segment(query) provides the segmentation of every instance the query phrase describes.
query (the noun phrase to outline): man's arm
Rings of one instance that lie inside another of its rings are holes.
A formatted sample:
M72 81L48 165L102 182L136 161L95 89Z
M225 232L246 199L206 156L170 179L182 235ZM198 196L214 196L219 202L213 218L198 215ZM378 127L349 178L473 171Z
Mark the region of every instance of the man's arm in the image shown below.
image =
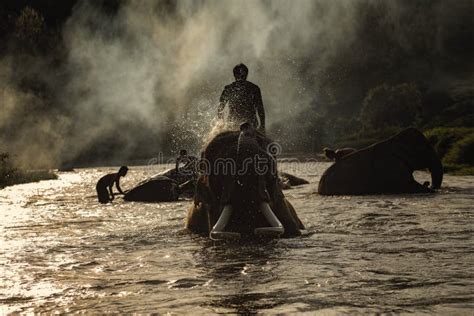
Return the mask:
M179 164L181 159L180 158L179 156L177 159L176 157L175 170L177 173L179 169Z
M265 113L260 89L258 88L256 95L256 107L257 113L259 117L260 123L259 129L263 132L265 131Z
M114 198L113 189L112 191L113 183L111 183L108 187L110 195L110 200L112 201Z
M219 121L224 119L224 109L227 102L227 86L223 91L220 97L217 116L218 116Z
M117 190L118 190L120 194L124 194L124 193L120 187L120 182L119 184L120 178L119 176L118 176L115 182Z

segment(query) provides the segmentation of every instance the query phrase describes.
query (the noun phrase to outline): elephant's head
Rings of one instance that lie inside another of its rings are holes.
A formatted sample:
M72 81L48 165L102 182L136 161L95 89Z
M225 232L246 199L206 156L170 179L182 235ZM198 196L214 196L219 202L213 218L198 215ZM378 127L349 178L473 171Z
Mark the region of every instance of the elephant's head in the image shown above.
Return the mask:
M393 137L391 140L393 148L393 153L402 160L413 170L419 170L428 169L431 174L431 189L439 189L441 186L443 178L443 167L440 159L433 148L428 142L424 135L418 130L414 128L408 128Z
M201 164L203 174L199 178L196 188L195 201L188 215L187 228L195 232L209 233L212 239L229 239L239 238L243 236L251 238L256 235L285 236L298 235L303 227L290 203L284 198L277 175L276 160L265 150L271 141L249 124L242 124L239 132L225 132L218 135L207 145L203 152Z

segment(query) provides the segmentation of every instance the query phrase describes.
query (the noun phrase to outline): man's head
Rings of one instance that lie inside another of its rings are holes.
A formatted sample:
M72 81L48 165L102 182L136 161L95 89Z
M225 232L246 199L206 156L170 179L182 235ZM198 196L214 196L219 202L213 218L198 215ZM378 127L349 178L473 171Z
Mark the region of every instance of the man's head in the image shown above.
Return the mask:
M337 157L336 156L335 150L329 148L325 148L323 149L325 156L329 159L333 160Z
M126 166L121 166L118 172L119 177L120 176L124 176L126 175L128 171L128 167Z
M181 149L183 150L180 150L179 155L182 156L187 156L187 151L185 149Z
M248 73L248 69L243 63L236 65L233 70L234 76L236 80L246 80Z

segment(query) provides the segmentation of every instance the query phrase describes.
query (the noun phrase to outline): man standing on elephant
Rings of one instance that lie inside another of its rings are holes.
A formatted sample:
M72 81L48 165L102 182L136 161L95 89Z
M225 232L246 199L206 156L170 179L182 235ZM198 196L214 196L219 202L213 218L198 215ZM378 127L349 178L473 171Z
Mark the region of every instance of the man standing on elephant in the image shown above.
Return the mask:
M223 121L224 115L224 109L227 103L229 106L229 114L227 120L230 125L237 128L242 123L246 122L250 123L256 128L265 133L265 115L260 88L256 85L246 80L248 73L248 69L243 63L235 66L233 70L235 81L229 85L225 86L224 90L221 95L218 110L218 118ZM257 113L259 120L259 125L257 119Z

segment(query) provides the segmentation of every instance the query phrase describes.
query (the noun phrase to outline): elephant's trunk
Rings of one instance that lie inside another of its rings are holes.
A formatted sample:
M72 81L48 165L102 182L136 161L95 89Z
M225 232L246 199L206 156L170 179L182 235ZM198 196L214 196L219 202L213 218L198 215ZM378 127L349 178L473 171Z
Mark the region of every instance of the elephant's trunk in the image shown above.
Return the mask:
M266 192L266 186L265 175L272 172L276 174L274 170L275 166L274 160L266 152L262 150L257 140L257 133L255 128L249 123L243 123L240 127L241 132L238 139L237 154L237 181L244 199L251 204L258 205L256 202L263 200L268 200L268 196Z
M429 168L431 175L431 180L432 178L431 185L431 189L439 189L441 186L443 178L443 167L441 161L433 149L433 153L431 161Z
M240 133L238 140L237 152L239 159L245 158L258 153L259 147L256 137L256 132L254 127L249 123L243 123L240 127L241 132Z

